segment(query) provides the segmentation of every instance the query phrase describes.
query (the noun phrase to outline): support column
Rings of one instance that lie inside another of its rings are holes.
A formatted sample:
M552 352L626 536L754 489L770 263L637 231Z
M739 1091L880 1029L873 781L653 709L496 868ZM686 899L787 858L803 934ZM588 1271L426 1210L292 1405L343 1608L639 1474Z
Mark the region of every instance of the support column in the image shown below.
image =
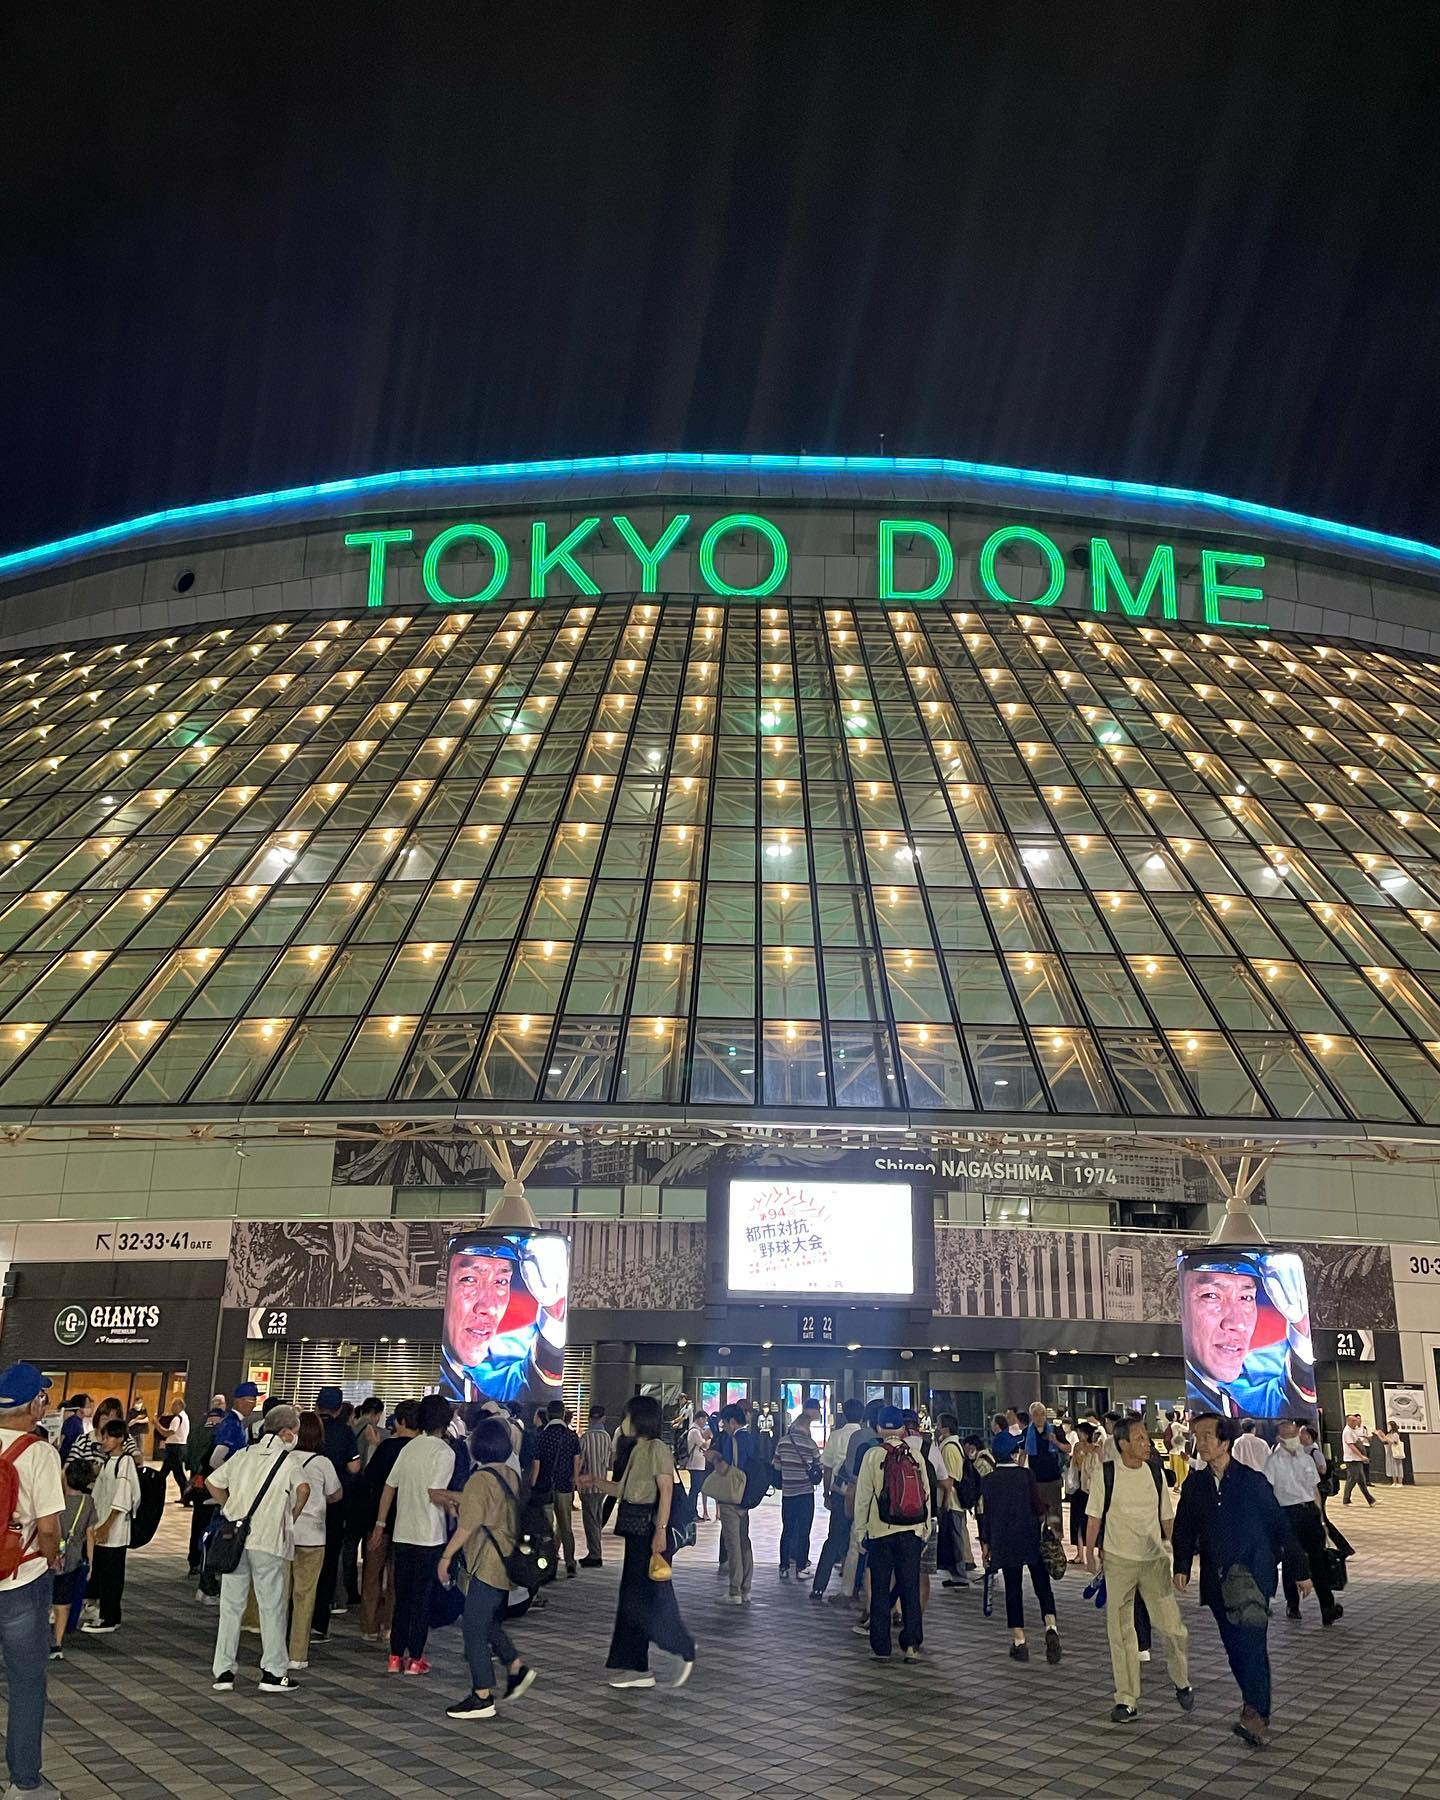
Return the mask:
M994 1360L999 1409L1013 1406L1023 1415L1030 1404L1042 1396L1042 1391L1038 1353L1024 1350L1005 1350L995 1352Z
M613 1428L619 1425L625 1406L635 1392L637 1362L635 1344L603 1340L596 1344L594 1354L592 1392L592 1404L604 1404L607 1414L607 1423Z

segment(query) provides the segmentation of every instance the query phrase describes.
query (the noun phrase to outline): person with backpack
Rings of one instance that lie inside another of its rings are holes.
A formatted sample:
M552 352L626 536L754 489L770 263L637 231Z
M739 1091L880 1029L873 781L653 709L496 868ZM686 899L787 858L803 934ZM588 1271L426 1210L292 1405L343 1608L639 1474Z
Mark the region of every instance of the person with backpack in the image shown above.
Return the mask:
M514 1446L508 1426L497 1417L481 1417L468 1437L473 1469L462 1493L457 1523L436 1569L441 1586L449 1585L458 1558L464 1598L462 1626L471 1686L465 1697L446 1709L446 1717L458 1720L490 1719L496 1715L494 1657L499 1657L505 1669L504 1701L518 1699L533 1683L536 1674L523 1661L505 1629L504 1620L512 1579L511 1563L519 1532L520 1477L514 1467Z
M1023 1436L1023 1447L1026 1460L1046 1509L1046 1522L1058 1535L1063 1529L1062 1500L1062 1480L1066 1458L1066 1446L1049 1418L1044 1403L1038 1400L1031 1404Z
M947 1477L943 1490L937 1563L945 1572L944 1587L955 1588L970 1585L968 1567L972 1560L966 1516L978 1497L978 1479L958 1435L958 1418L945 1412L938 1418L936 1446Z
M98 1618L81 1626L83 1633L109 1635L121 1627L126 1554L131 1538L132 1519L140 1505L140 1486L135 1460L130 1451L125 1420L113 1417L103 1425L101 1439L106 1456L95 1478L93 1494L97 1519L93 1568L94 1591L98 1607Z
M5 1671L8 1707L5 1753L12 1793L42 1789L42 1748L47 1685L50 1609L53 1586L51 1573L60 1556L60 1522L65 1506L59 1457L53 1446L34 1435L37 1427L50 1411L50 1378L33 1365L21 1362L0 1373L0 1655Z
M1052 1584L1041 1553L1041 1525L1047 1510L1030 1469L1017 1464L1008 1436L998 1433L991 1449L996 1465L984 1480L981 1519L982 1546L987 1572L1001 1570L1005 1594L1007 1624L1011 1632L1010 1658L1018 1662L1029 1662L1024 1619L1023 1578L1027 1571L1045 1625L1046 1661L1053 1665L1062 1659Z
M62 1479L65 1504L60 1523L60 1544L51 1611L52 1640L51 1661L64 1660L64 1644L78 1591L83 1594L93 1562L96 1515L92 1492L95 1472L92 1464L81 1462L62 1468Z
M662 1440L662 1411L654 1395L641 1395L628 1402L627 1415L634 1447L617 1490L616 1527L624 1542L624 1557L614 1627L606 1665L611 1688L646 1689L656 1686L648 1665L650 1644L678 1659L679 1667L670 1686L683 1687L693 1669L697 1647L680 1614L671 1573L670 1524L682 1493L670 1450Z
M877 1420L880 1442L866 1451L858 1471L855 1499L854 1529L867 1550L871 1593L868 1633L872 1656L883 1661L891 1656L891 1594L897 1589L902 1619L899 1644L905 1662L919 1662L923 1637L920 1577L921 1558L931 1526L931 1488L924 1458L906 1439L904 1414L893 1406L882 1409Z
M1103 1464L1087 1503L1087 1552L1093 1560L1098 1548L1106 1584L1106 1620L1114 1683L1113 1723L1132 1723L1137 1719L1142 1675L1134 1605L1137 1594L1145 1601L1153 1630L1160 1632L1176 1700L1183 1712L1193 1711L1194 1697L1188 1674L1188 1634L1174 1596L1170 1544L1176 1508L1173 1494L1142 1417L1132 1414L1116 1427L1117 1460Z

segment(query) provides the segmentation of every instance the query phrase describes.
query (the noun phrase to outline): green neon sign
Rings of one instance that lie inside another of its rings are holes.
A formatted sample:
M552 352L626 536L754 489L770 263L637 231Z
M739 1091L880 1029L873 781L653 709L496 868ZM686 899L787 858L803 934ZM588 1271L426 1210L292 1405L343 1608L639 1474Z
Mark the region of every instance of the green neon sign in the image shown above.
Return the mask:
M693 587L730 600L761 600L784 586L790 565L788 541L780 523L755 513L730 513L713 520L701 535L692 572L687 551L674 576L677 592ZM1142 572L1132 580L1120 558L1130 556L1129 546L1095 534L1088 539L1088 567L1070 590L1077 600L1082 592L1094 614L1177 621L1181 613L1176 546L1156 543ZM421 562L420 581L424 594L439 605L481 605L497 600L510 579L515 548L492 526L466 521L442 528L428 543ZM1025 523L1002 524L985 538L976 559L974 581L980 595L1007 607L1023 604L1042 610L1058 603L1066 589L1066 558L1052 536ZM884 518L877 521L874 597L882 602L923 603L942 600L957 578L956 548L941 523L924 519ZM556 527L542 517L529 522L529 597L541 601L566 585L584 597L601 598L603 590L578 559L602 524L599 516L590 514L552 540ZM1201 547L1199 608L1204 624L1222 630L1268 630L1262 617L1237 615L1237 610L1263 607L1264 590L1221 577L1266 565L1262 554ZM634 563L639 580L626 581L621 592L659 593L664 563L678 553L693 518L678 512L649 543L629 517L618 513L609 519ZM414 529L377 527L345 533L345 544L367 555L366 605L384 605L389 548L414 541ZM490 556L490 576L475 595L458 595L443 581L442 564L449 550L461 543L477 544ZM754 533L770 568L754 585L738 585L722 572L722 561L739 533ZM1027 601L1002 553L1013 547L1043 574L1043 591ZM897 544L905 540L907 552L930 577L915 587L897 585Z
M980 584L989 597L1003 604L1010 605L1022 603L1022 596L1009 593L999 582L996 565L1000 550L1012 543L1027 543L1039 550L1048 572L1047 587L1042 595L1025 603L1041 609L1053 605L1063 592L1065 574L1063 557L1058 547L1045 533L1024 525L1003 526L988 537L981 549L978 566Z

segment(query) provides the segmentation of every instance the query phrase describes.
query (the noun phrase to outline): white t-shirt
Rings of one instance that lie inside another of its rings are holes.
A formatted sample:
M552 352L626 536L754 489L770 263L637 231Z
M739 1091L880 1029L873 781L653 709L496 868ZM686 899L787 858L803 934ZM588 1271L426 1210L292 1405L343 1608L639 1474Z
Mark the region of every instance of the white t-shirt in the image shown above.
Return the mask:
M28 1560L22 1561L14 1575L0 1583L0 1594L12 1592L25 1586L46 1572L48 1564L42 1555L28 1553L37 1550L35 1525L38 1519L64 1513L65 1502L60 1472L61 1466L57 1450L28 1433L5 1429L0 1431L0 1451L6 1450L22 1436L31 1436L34 1444L19 1455L15 1463L18 1493L14 1522L20 1531Z
M1155 1477L1149 1465L1131 1469L1117 1458L1114 1464L1113 1490L1109 1512L1105 1511L1105 1482L1097 1479L1091 1487L1086 1508L1087 1518L1104 1518L1104 1547L1106 1554L1121 1560L1144 1562L1168 1553L1159 1522L1175 1517L1175 1504L1172 1490L1162 1480L1157 1501Z
M168 1443L183 1447L188 1441L190 1426L188 1415L182 1407L172 1414Z
M1369 1461L1368 1435L1362 1426L1358 1427L1345 1426L1342 1436L1343 1460L1365 1462Z
M1231 1455L1234 1460L1259 1472L1265 1472L1270 1457L1270 1446L1254 1432L1244 1432L1231 1444Z
M300 1481L309 1485L310 1493L299 1516L293 1520L292 1539L295 1546L322 1547L326 1540L326 1518L330 1497L341 1493L341 1483L329 1458L321 1452L307 1452L292 1448L290 1455L300 1472Z
M119 1512L103 1541L102 1548L125 1548L130 1544L131 1521L140 1501L139 1479L135 1460L128 1454L107 1457L96 1477L92 1491L98 1528L113 1514Z
M710 1433L697 1425L692 1425L687 1433L686 1446L688 1452L686 1466L691 1472L706 1469L706 1452L710 1439Z
M859 1427L857 1423L847 1422L832 1429L826 1440L821 1453L822 1468L833 1478L844 1462L850 1443Z
M221 1505L225 1517L237 1521L243 1519L273 1470L276 1456L287 1458L291 1449L277 1433L267 1433L252 1445L226 1458L206 1479L228 1496ZM292 1560L294 1539L292 1521L293 1497L305 1478L297 1463L291 1460L269 1484L251 1522L246 1548Z
M448 1514L429 1499L429 1490L446 1488L454 1472L455 1450L442 1439L424 1434L407 1442L391 1469L386 1485L395 1488L392 1522L394 1543L429 1546L443 1544L450 1534Z

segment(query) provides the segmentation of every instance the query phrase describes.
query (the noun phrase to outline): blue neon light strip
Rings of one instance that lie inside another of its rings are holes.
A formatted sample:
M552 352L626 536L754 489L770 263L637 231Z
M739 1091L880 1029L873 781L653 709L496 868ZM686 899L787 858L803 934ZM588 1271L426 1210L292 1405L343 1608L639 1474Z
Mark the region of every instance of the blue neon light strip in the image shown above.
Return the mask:
M953 477L1001 486L1025 486L1062 495L1099 495L1164 507L1203 507L1248 526L1284 528L1309 538L1322 547L1381 552L1440 574L1440 548L1415 540L1253 502L1185 488L1006 467L946 458L657 452L395 471L326 481L281 490L165 509L0 556L0 578L71 556L108 549L154 529L265 514L314 500L352 498L395 487L429 487L588 473L671 469L722 469Z

